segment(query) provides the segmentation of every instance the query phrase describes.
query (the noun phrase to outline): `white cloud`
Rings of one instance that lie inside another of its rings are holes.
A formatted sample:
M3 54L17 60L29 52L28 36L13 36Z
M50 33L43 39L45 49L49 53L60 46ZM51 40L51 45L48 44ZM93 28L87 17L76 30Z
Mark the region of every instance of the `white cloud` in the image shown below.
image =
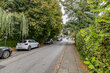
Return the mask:
M62 15L63 23L64 24L68 21L67 18L69 16L65 15L65 11L63 6L60 2L61 9L63 16ZM63 1L65 0L61 0Z

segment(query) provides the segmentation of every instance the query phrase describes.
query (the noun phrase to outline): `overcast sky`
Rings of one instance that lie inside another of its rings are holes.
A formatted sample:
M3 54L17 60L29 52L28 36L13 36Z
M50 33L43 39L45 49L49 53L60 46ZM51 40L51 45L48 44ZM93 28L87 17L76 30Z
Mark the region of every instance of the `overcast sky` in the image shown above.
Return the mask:
M63 20L64 25L67 21L67 15L65 15L65 11L63 6L60 4L62 13L63 13L62 20L63 18Z

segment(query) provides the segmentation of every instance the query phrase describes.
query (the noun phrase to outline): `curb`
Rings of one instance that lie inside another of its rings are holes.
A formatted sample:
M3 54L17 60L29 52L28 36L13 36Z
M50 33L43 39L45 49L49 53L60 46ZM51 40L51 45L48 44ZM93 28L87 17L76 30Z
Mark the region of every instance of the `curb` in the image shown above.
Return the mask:
M85 65L83 60L81 60L81 59L78 51L75 44L73 44L73 48L74 47L78 57L78 62L79 60L80 65L83 69L83 71L84 69L86 73L89 73L90 72L86 64Z

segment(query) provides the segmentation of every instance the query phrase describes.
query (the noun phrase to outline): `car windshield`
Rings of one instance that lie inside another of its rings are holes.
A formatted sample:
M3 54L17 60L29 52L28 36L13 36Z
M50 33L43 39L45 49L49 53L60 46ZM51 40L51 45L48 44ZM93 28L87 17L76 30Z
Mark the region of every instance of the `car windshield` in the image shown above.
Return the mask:
M26 43L26 40L22 40L22 41L19 42L21 43Z

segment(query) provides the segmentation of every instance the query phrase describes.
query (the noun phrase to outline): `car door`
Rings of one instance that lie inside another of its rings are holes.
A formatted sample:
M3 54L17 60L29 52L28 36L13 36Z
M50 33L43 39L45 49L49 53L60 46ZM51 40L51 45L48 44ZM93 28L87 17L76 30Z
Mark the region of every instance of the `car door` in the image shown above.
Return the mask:
M34 41L34 47L38 47L38 42Z
M32 40L32 45L34 49L35 47L35 42L36 41Z
M30 46L32 47L30 48L34 48L33 42L34 41L30 40L28 41Z

